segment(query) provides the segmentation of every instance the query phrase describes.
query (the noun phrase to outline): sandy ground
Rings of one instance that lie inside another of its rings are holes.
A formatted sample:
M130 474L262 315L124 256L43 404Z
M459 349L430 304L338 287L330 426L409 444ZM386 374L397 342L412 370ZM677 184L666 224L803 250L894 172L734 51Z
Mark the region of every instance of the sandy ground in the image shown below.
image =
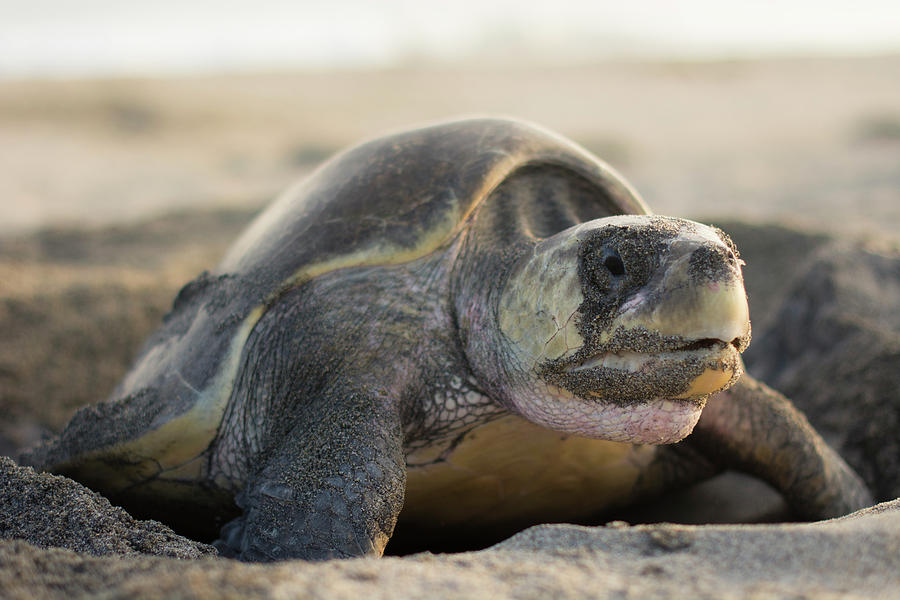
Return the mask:
M427 552L401 558L335 560L316 563L297 561L266 565L250 565L208 556L209 548L179 538L158 523L133 521L121 510L65 478L40 475L0 458L0 490L19 490L19 494L0 493L0 509L17 520L15 540L0 539L0 582L5 598L359 598L588 598L892 598L900 587L900 501L885 503L841 519L812 524L737 526L628 525L621 522L592 528L569 525L545 525L531 528L486 551L436 555ZM29 512L29 496L41 496Z
M162 80L0 82L0 454L10 454L61 427L77 406L105 397L183 283L214 262L263 202L340 146L399 127L454 115L497 112L529 118L579 140L621 170L658 212L715 221L731 232L744 252L755 338L747 357L750 369L790 395L885 501L900 495L900 237L900 57L861 60L810 60L696 64L612 64L531 71L411 68L370 73L296 73ZM897 517L858 529L805 533L780 548L808 548L794 560L756 563L801 586L782 588L738 566L748 555L736 553L719 580L711 571L696 585L704 594L875 593L897 587ZM92 563L79 556L6 544L0 551L8 568L0 577L19 586L18 593L64 589L53 582L68 581L87 594L140 572L147 575L134 586L152 586L162 573L187 575L206 593L251 589L269 595L263 571L232 576L205 564L183 571L158 563ZM615 559L577 544L548 562L543 554L439 560L419 557L413 568L420 582L442 580L450 598L472 590L498 590L510 597L532 597L514 582L539 563L557 570L574 551L579 566L544 591L572 590L575 597ZM623 564L602 581L596 595L649 591L664 597L678 575L648 561L646 573ZM362 562L338 569L344 585L413 583L393 577L405 568L386 561L387 572ZM849 559L836 549L810 568L814 549L847 538L851 554L868 557L852 580L822 579ZM314 584L320 570L287 576L278 590L328 592ZM707 561L744 538L729 529L717 543L689 560ZM746 552L763 552L791 532L760 530ZM143 527L116 513L98 531ZM652 557L643 533L634 533L632 552ZM148 534L171 541L167 532L150 525ZM756 225L761 221L788 224L800 230ZM481 579L496 564L500 580ZM78 498L81 491L67 490L62 498ZM457 571L461 560L474 570Z

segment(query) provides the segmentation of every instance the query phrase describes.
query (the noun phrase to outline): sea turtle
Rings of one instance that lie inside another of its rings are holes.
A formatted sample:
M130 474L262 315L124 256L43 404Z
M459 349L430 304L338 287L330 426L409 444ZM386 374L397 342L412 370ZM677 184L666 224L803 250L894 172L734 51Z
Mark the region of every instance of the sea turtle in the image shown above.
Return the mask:
M259 215L214 269L183 287L164 321L108 402L80 410L60 436L25 455L25 462L78 479L141 516L155 516L198 535L222 524L217 544L222 552L248 561L381 554L397 523L427 531L591 518L610 508L731 467L759 475L782 492L799 515L811 518L840 515L869 503L863 484L785 400L743 375L740 355L751 336L738 252L723 231L690 221L651 215L634 191L612 170L579 146L532 125L503 119L472 119L431 126L377 139L341 153Z

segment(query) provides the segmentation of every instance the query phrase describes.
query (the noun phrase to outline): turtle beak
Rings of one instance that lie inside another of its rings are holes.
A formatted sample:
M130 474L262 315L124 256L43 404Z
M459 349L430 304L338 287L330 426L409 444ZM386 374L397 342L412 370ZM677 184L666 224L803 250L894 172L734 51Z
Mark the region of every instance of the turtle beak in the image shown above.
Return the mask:
M718 241L698 244L696 238L685 239L681 235L672 241L666 261L657 272L655 278L620 308L617 324L627 328L632 321L666 336L676 336L697 341L706 339L722 341L733 345L742 352L749 344L750 326L748 305L740 268L741 263L726 245Z
M748 347L750 339L749 310L741 272L741 262L727 245L710 232L700 236L696 233L677 236L671 241L666 259L649 282L623 304L613 322L610 331L643 328L680 341L680 350L706 356L708 366L679 397L698 397L721 390L739 376L740 362L736 357Z

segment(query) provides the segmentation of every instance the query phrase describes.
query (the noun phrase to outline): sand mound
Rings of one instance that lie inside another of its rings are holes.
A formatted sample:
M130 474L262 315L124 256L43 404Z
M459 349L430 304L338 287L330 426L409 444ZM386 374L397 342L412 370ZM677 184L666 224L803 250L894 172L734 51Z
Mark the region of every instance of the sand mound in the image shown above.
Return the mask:
M3 538L24 540L41 548L56 547L93 555L131 555L150 554L184 559L216 554L215 549L179 536L166 526L154 521L137 521L120 508L114 507L102 496L64 477L35 472L29 467L19 467L9 458L0 456L0 514L2 518L0 533Z
M900 587L900 502L892 502L837 520L807 525L583 527L556 524L532 528L487 551L445 555L420 554L402 558L338 560L321 563L289 562L271 565L248 565L220 559L186 561L158 558L94 557L63 550L42 550L23 542L0 542L0 580L7 598L63 598L78 595L113 598L148 597L215 598L223 597L384 598L388 599L485 597L496 598L639 598L816 597L866 598L894 596Z

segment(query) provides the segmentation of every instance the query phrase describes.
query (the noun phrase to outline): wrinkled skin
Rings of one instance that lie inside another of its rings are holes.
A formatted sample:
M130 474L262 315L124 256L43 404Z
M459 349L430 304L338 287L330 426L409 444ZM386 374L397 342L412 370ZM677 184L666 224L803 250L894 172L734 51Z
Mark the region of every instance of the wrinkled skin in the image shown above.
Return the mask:
M205 532L222 525L217 545L222 553L245 560L318 559L382 553L399 519L407 527L457 526L583 518L730 468L745 470L772 483L804 518L842 515L870 503L864 486L784 399L743 375L739 355L750 341L747 307L736 249L722 232L690 221L645 215L609 216L645 210L632 191L602 164L546 134L515 122L479 120L440 126L371 143L329 162L300 193L276 203L241 237L213 274L202 276L182 291L170 316L109 402L81 411L58 440L36 449L25 461L83 480L134 511ZM607 476L583 466L610 465ZM575 482L574 493L551 493ZM552 475L532 476L534 464Z

